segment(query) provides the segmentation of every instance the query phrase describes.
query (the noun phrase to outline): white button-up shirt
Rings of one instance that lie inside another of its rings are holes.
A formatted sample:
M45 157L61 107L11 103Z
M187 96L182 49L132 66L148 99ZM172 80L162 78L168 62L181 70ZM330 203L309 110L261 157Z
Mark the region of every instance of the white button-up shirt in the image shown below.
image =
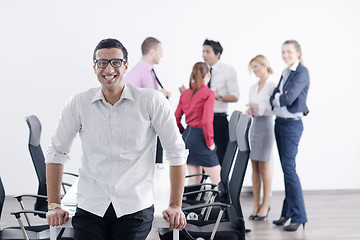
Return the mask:
M276 84L272 79L270 76L269 76L261 90L259 92L259 82L260 80L250 88L249 101L251 103L258 104L258 109L254 109L254 115L257 116L273 116L274 114L272 110L271 111L271 106L269 100L273 92L277 85Z
M211 77L211 88L214 92L218 90L220 96L233 95L239 99L239 88L237 80L237 75L235 69L231 66L222 62L219 59L213 66L211 66L212 70ZM215 100L214 111L216 113L226 113L228 108L228 103L220 100Z
M82 144L83 153L77 192L78 207L97 215L103 217L109 205L113 204L117 217L136 212L149 207L153 204L153 182L156 146L156 136L159 135L163 147L166 152L166 158L171 166L182 165L186 163L188 152L177 127L174 115L168 102L161 92L150 89L142 89L126 84L119 101L112 106L106 101L100 88L95 88L74 96L69 100L64 109L51 143L46 154L46 163L57 163L64 164L68 158L71 145L75 136L79 133Z

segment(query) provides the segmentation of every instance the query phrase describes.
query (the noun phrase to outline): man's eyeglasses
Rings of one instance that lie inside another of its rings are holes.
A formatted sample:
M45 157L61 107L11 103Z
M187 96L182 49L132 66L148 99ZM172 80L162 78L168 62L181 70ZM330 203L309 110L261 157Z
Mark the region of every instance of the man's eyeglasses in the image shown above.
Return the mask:
M123 59L109 59L111 60L103 59L96 59L98 60L94 60L94 63L98 66L96 67L102 68L106 68L109 62L110 62L111 66L115 68L119 68L121 67L123 62L125 63L127 61Z

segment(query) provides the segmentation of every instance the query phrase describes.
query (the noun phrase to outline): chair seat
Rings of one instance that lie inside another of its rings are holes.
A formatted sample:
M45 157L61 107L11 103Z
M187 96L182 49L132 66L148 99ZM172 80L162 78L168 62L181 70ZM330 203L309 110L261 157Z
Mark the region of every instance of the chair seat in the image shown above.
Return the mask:
M215 236L214 240L234 240L245 239L245 229L238 230L233 228L230 222L222 222L224 223L220 224L215 235ZM186 229L189 233L191 235L196 238L197 238L201 237L205 239L209 239L210 237L215 224L209 224L205 226L198 226L191 224L187 224ZM172 238L172 231L171 231L167 228L162 228L158 231L161 240L171 240ZM183 230L181 231L180 232L180 240L186 240L188 239L185 234Z

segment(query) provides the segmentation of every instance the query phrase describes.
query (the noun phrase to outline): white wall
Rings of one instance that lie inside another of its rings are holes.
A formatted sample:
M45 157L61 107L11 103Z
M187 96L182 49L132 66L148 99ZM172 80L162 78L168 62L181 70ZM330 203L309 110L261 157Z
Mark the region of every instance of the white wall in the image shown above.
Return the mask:
M191 69L194 63L202 60L202 44L205 38L219 40L224 48L222 60L234 66L237 71L241 94L239 102L231 106L231 110L238 109L244 111L249 89L255 80L249 73L247 67L249 60L257 54L263 54L268 57L275 71L274 78L278 79L285 66L280 55L281 43L288 39L296 39L302 44L304 61L310 72L311 83L308 101L310 113L304 120L304 132L301 140L297 162L297 168L304 189L360 189L360 146L359 142L360 130L357 111L359 103L357 96L360 86L359 67L359 42L360 2L348 0L338 1L284 1L235 1L192 0L172 1L161 0L145 1L90 1L0 0L0 51L1 113L0 136L0 174L6 187L7 194L35 192L37 188L37 180L27 148L28 129L23 117L35 113L43 123L42 145L44 150L49 143L65 101L74 94L99 85L92 70L92 51L101 39L109 37L118 38L128 49L131 68L141 57L140 44L147 36L155 36L163 42L164 56L156 69L159 78L172 93L171 104L175 110L179 97L178 88L181 84L187 84ZM69 171L78 171L81 146L77 138L72 148L71 159L64 168ZM277 156L274 162L273 190L283 190L282 172ZM246 184L250 184L248 175Z

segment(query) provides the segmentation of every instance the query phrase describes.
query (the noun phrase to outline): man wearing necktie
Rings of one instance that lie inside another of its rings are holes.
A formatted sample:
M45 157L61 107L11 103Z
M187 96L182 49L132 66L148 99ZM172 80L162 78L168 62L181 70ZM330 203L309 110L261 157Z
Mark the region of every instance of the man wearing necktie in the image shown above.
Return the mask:
M239 90L236 71L233 67L220 61L220 57L222 53L223 49L220 43L215 41L206 39L203 44L203 58L205 63L209 66L211 74L211 78L207 86L215 92L214 119L213 126L214 124L214 141L217 148L217 154L220 164L222 163L229 139L227 113L228 103L233 102L237 102L239 97Z
M171 95L163 86L156 74L152 66L160 63L160 59L163 55L163 50L161 42L155 38L151 37L147 37L143 42L141 46L142 55L142 59L129 71L125 77L125 81L137 87L144 88L149 88L157 90L163 93L168 99ZM158 167L162 167L163 157L163 150L159 138L157 140L156 159L156 163Z
M215 41L206 39L203 44L203 57L204 61L208 66L210 70L211 76L208 86L211 89L215 92L214 119L213 123L214 129L214 140L217 150L217 155L221 166L225 154L229 139L227 113L228 103L237 102L239 97L239 90L236 71L233 67L220 61L220 57L222 53L223 49L220 43ZM181 93L187 88L183 85L179 89Z

